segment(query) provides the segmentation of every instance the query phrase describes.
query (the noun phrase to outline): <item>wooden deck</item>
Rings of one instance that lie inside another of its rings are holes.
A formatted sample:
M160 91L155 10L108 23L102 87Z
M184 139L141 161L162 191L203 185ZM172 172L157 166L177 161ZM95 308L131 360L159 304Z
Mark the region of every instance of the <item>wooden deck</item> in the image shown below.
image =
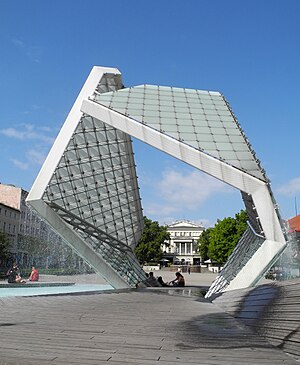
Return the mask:
M300 362L300 278L281 282L273 282L255 287L225 292L214 300L214 303L221 306L228 313L240 320L245 324L267 339L270 343L288 353Z
M174 291L164 288L160 290L152 289L125 291L101 294L28 297L0 298L0 328L1 348L0 365L9 365L50 364L55 365L70 364L75 365L108 364L112 365L129 364L152 364L171 365L182 364L231 365L239 364L252 365L298 364L282 351L274 347L243 324L226 313L216 305L196 296L188 296L192 293L187 288L182 291Z

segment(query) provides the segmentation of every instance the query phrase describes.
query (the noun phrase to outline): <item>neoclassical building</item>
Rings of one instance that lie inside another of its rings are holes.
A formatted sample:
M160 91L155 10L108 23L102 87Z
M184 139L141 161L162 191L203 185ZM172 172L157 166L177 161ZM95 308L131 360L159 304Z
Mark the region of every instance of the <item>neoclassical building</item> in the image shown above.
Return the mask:
M201 261L201 257L197 251L197 242L203 231L204 227L186 220L180 220L182 221L177 221L167 226L167 229L170 234L170 240L166 243L168 244L163 246L163 256L164 260L168 260L167 263L169 262L175 264L199 265Z

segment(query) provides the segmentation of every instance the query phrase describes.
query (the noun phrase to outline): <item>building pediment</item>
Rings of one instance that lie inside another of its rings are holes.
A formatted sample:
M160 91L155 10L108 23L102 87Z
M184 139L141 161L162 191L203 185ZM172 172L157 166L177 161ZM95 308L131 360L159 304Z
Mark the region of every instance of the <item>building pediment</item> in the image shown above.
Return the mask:
M205 228L201 225L198 225L189 221L185 221L183 220L170 224L172 225L168 225L168 229L178 229L193 228L201 229Z

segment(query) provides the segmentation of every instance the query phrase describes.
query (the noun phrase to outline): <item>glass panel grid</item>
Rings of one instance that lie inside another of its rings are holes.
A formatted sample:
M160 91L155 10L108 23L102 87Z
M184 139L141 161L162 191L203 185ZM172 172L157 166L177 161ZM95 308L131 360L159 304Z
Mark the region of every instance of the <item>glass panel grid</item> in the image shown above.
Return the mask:
M234 166L250 173L265 179L257 162L247 144L241 130L233 116L226 101L220 93L189 89L148 85L141 85L131 88L123 89L109 94L110 98L110 108L116 110L174 138L188 141L189 145L202 150L229 163ZM95 101L101 103L103 98L107 103L107 95L104 94L95 96ZM248 171L248 165L243 163L250 160L254 161L255 168ZM195 130L188 132L194 126ZM190 133L194 133L194 140ZM173 126L179 126L178 130ZM207 134L211 134L210 138Z
M210 288L206 296L209 297L213 294L219 293L224 291L229 284L232 279L237 275L263 243L265 240L263 237L259 236L249 227L248 227L241 238L230 257L227 261L219 275L213 283Z
M136 183L135 166L130 145L130 138L122 132L106 125L100 121L88 116L83 116L44 194L44 200L53 207L63 219L71 225L96 247L101 255L121 276L133 269L126 280L135 286L138 281L144 280L145 276L134 256L130 247L134 247L141 233L143 225L143 219L138 188ZM125 95L118 95L110 92L105 94L104 102L110 106L115 103L121 108L127 108L129 98ZM98 87L103 90L106 86L102 84Z

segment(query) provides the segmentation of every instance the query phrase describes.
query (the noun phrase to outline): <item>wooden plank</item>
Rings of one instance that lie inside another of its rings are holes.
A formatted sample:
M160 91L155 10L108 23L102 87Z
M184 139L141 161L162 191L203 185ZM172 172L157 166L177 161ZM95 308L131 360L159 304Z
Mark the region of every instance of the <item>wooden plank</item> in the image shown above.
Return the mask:
M279 350L275 348L241 323L207 300L197 300L197 298L176 296L146 290L105 294L51 297L18 298L11 306L12 301L3 299L0 311L1 358L12 361L11 365L16 365L23 359L22 365L35 365L40 361L39 365L83 364L87 365L107 363L111 365L130 364L150 365L160 363L164 365L179 364L205 364L240 365L242 359L247 359L248 363L264 365L277 364L294 365L295 361Z
M274 345L279 346L285 351L294 355L296 359L300 358L300 279L296 279L291 282L273 282L269 285L265 284L255 288L251 288L226 292L222 295L216 298L214 302L235 317L241 320L247 325L254 329L258 333L262 335Z

